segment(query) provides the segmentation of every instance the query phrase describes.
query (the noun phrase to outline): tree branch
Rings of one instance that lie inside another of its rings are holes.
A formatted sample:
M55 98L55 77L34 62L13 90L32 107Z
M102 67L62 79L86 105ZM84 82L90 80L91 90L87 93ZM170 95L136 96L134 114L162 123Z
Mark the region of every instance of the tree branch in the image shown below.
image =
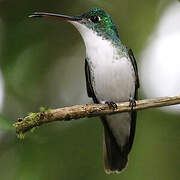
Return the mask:
M68 121L73 119L77 119L87 117L91 117L110 114L131 111L131 107L129 107L129 102L125 102L121 103L117 103L117 109L114 110L109 108L107 104L94 104L76 105L71 107L67 107L50 110L41 110L41 112L36 113L32 113L27 116L23 118L19 118L17 122L13 125L16 129L17 134L22 134L26 132L35 127L37 127L44 124L56 121ZM167 97L151 99L140 100L136 101L136 106L132 109L137 110L141 110L151 108L167 106L178 104L180 104L180 96L174 96L170 97Z

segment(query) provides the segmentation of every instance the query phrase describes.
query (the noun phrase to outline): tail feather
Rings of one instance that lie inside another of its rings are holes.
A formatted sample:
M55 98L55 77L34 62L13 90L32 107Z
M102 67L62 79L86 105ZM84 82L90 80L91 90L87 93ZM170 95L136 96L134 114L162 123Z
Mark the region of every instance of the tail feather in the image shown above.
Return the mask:
M104 148L103 146L104 153L104 164L105 172L109 174L110 173L118 173L122 171L126 166L128 161L128 154L126 154L122 153L116 142L110 137L108 132L105 128L104 131Z
M102 117L101 117L104 127L104 143L103 147L104 151L104 164L105 172L108 173L120 173L127 165L128 159L128 155L131 149L133 143L135 131L136 119L136 112L132 112L130 118L131 118L130 125L130 133L126 143L122 146L117 143L117 140L113 134L108 124L107 118L108 120L109 118L104 116Z

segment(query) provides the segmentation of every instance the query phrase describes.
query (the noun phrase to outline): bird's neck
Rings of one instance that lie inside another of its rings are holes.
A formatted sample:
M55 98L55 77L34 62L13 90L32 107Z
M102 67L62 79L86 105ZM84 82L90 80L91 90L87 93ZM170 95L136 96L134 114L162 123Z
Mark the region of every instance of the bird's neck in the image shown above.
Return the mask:
M110 36L106 34L102 34L102 35L93 30L88 28L85 26L75 22L72 22L73 25L77 28L81 35L84 41L86 48L86 55L91 64L95 66L100 65L103 63L106 63L107 61L112 62L114 58L117 58L123 54L123 50L125 46L122 44L118 36L110 37Z
M91 31L92 32L89 32L84 36L83 37L85 43L86 49L86 56L90 59L95 61L99 59L99 62L102 59L108 58L112 58L114 56L112 55L116 53L116 48L113 43L109 39L105 39L101 36L98 36L95 32Z
M107 46L111 49L112 48L119 48L123 47L123 45L120 40L117 34L117 33L112 34L112 35L101 32L103 33L99 33L89 28L84 25L80 24L76 22L71 22L77 29L80 33L84 41L86 47L86 51L93 49L99 49L103 50L104 47Z

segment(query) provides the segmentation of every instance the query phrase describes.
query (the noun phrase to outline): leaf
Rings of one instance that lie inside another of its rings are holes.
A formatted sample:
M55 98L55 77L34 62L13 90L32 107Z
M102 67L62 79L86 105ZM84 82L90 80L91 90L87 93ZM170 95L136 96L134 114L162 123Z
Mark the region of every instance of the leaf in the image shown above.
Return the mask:
M0 130L13 130L13 126L12 125L8 119L1 115L0 116Z

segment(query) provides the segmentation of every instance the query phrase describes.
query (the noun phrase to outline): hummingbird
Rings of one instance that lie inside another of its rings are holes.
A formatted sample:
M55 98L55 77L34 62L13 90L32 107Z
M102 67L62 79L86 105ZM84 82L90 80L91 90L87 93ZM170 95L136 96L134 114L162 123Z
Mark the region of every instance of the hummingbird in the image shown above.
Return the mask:
M102 116L100 117L104 128L104 141L103 145L104 153L104 167L106 173L119 173L126 167L128 160L128 156L132 147L135 134L137 112L133 108L136 104L138 96L139 80L136 60L132 50L124 45L120 40L116 26L109 15L105 11L100 8L93 8L78 16L70 16L58 14L41 12L35 12L28 17L34 17L53 18L66 21L74 25L81 35L84 41L86 47L85 70L87 94L93 99L94 103L108 104L109 108L117 109L117 102L129 101L129 104L132 108L133 111Z

